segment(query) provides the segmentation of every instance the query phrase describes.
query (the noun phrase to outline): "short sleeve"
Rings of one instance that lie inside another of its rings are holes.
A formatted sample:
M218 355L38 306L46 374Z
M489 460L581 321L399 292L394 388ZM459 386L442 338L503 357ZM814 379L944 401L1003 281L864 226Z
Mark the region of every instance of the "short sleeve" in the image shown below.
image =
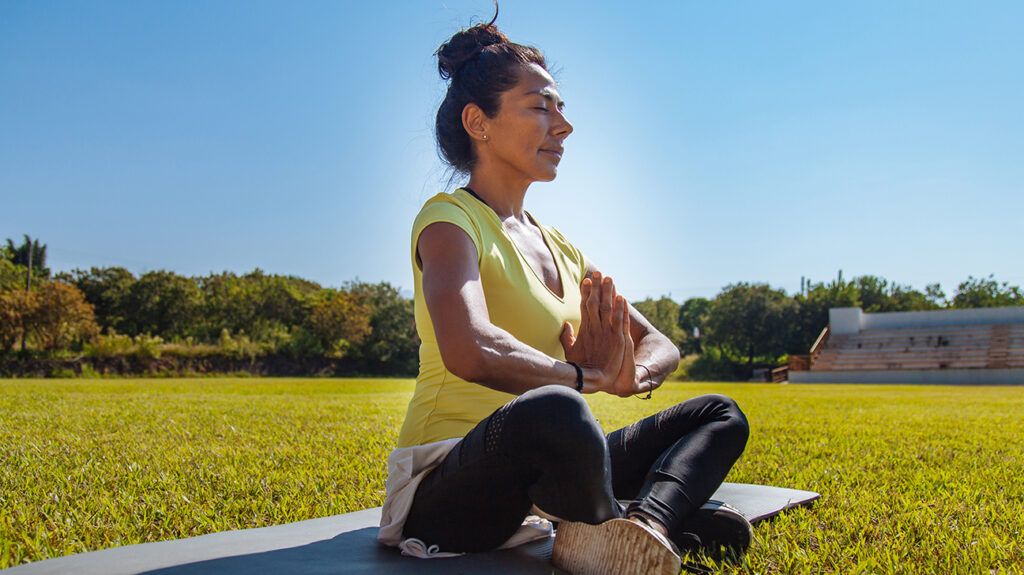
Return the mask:
M438 222L446 222L454 224L463 230L473 242L477 252L477 261L479 266L482 260L482 238L479 228L463 207L449 201L436 200L426 203L413 222L411 250L413 265L422 272L422 262L417 252L417 247L419 235L428 225Z

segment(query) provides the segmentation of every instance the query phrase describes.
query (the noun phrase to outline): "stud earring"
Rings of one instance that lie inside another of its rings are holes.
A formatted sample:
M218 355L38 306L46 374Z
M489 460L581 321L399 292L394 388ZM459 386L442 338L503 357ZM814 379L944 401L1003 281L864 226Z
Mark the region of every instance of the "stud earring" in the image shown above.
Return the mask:
M488 140L488 137L485 133L482 137L482 139L486 141Z

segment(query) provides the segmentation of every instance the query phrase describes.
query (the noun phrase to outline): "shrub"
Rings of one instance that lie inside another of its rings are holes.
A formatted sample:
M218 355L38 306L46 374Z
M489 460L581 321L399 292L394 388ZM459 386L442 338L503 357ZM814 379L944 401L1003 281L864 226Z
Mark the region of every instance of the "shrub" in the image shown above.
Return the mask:
M135 347L132 353L135 357L141 360L152 360L159 359L162 353L161 346L163 340L158 336L151 336L147 334L140 334L133 339Z
M130 355L134 347L134 344L130 336L117 334L113 332L107 335L101 335L95 338L90 344L86 345L85 350L86 356L95 358L106 359L117 357L124 357Z
M704 353L692 360L688 367L686 376L688 380L703 381L733 381L747 379L743 374L744 366L737 365L718 349L714 347L705 347Z

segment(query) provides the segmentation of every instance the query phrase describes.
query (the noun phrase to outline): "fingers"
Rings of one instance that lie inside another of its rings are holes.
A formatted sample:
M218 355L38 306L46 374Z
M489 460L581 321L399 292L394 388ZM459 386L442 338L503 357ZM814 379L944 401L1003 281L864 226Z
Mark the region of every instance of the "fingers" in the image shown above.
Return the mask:
M629 304L623 296L623 312L622 331L625 342L625 353L628 357L629 364L633 366L634 358L634 343L630 332L631 326L631 321L629 313Z
M568 351L572 348L575 342L575 338L573 326L569 321L564 322L562 333L560 335L560 339L564 350Z
M578 333L574 334L575 342L570 345L570 330L564 326L561 338L563 347L583 357L590 358L607 374L609 391L619 388L632 390L635 386L634 348L630 333L629 302L622 296L617 294L613 279L595 271L581 282L581 322ZM628 378L621 377L624 363L629 365Z
M623 332L628 341L628 345L632 345L632 339L630 333L630 324L629 305L623 296L623 319L622 324Z
M586 318L590 324L586 331L592 331L600 329L611 329L620 325L614 320L617 313L615 305L617 294L613 279L609 276L604 276L599 272L594 272L590 278L585 278L581 285L581 316Z
M588 322L587 328L589 332L594 333L600 330L600 320L598 308L599 306L599 286L595 285L594 281L588 278L584 283L584 288L585 292L582 305L586 308L582 312L582 317L587 318ZM595 273L594 276L599 278L599 274Z
M611 276L604 276L601 280L600 309L600 316L606 326L612 327L613 323L613 310L614 312L613 302L615 301L614 286Z
M615 296L614 303L613 312L611 315L611 323L614 333L621 335L623 324L623 314L625 306L625 302L623 296Z

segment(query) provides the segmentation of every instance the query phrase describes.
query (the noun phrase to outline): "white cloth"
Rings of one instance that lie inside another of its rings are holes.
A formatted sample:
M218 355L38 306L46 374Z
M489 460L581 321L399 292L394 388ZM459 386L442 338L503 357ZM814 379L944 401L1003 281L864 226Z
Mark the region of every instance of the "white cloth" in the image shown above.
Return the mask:
M416 538L403 538L402 531L417 488L427 473L442 462L445 457L462 438L453 438L426 444L394 449L388 457L388 476L386 482L386 496L382 510L380 527L377 538L380 543L400 548L403 554L425 559L458 556L464 553L443 552L435 545L429 545ZM552 524L548 520L529 514L517 532L498 548L503 549L517 546L535 540L551 536L553 532Z

